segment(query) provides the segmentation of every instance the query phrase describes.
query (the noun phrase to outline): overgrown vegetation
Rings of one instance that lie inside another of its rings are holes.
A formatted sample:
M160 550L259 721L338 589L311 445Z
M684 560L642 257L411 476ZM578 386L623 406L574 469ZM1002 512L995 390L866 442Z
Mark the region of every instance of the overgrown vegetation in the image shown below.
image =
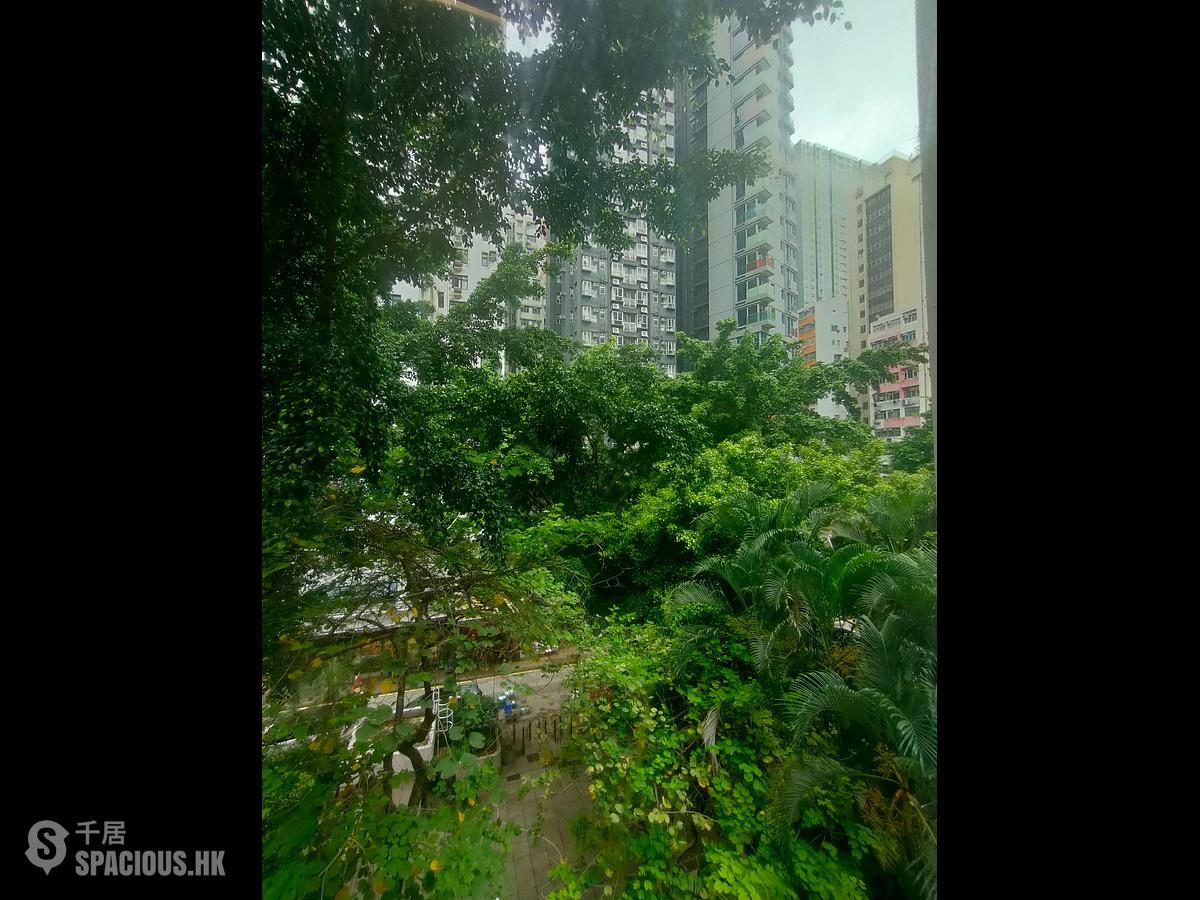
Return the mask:
M712 343L679 339L690 372L669 380L641 347L568 348L558 337L497 328L506 308L542 291L536 273L569 247L505 248L495 272L449 315L431 321L417 305L382 302L390 283L446 271L453 230L498 234L502 207L528 203L563 238L625 242L614 205L630 206L669 234L718 188L762 169L752 156L703 154L689 171L651 171L606 159L618 125L682 72L723 75L709 51L709 16L738 9L756 30L831 12L841 4L526 0L489 4L526 29L555 23L552 47L527 59L502 52L485 21L429 1L263 4L263 896L495 897L513 829L496 822L495 705L459 685L464 670L496 666L538 643L572 644L582 653L571 675L576 733L556 763L561 774L588 778L595 811L576 825L582 856L557 868L560 898L597 890L634 897L936 897L936 518L928 467L882 474L883 448L858 421L823 419L811 407L828 396L854 410L854 392L878 385L896 365L923 360L919 349L891 346L828 366L790 360L781 339L735 343L728 322ZM452 711L443 746L428 759L436 692ZM501 378L496 364L502 350L519 370Z

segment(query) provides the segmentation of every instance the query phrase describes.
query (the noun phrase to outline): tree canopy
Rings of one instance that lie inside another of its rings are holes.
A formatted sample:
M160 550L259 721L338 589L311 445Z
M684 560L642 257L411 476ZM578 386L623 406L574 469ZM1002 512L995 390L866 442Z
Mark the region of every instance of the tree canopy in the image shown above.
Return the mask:
M263 151L263 896L495 897L513 829L495 818L502 792L495 704L463 688L465 677L550 641L577 650L567 713L579 727L546 776L585 779L593 804L576 829L584 855L554 869L560 899L594 889L631 896L936 896L936 500L923 470L883 472L884 447L859 421L822 418L812 408L828 397L856 414L856 396L922 356L922 348L891 346L816 367L790 358L781 338L735 342L727 322L712 342L679 338L690 372L668 379L643 346L578 346L546 331L508 328L509 311L542 292L539 276L586 238L617 249L629 245L618 208L643 216L663 235L682 236L721 187L765 171L758 155L700 152L681 165L614 160L624 123L684 79L727 78L728 62L712 55L712 19L738 13L751 35L765 39L789 22L841 22L841 4L796 0L481 0L470 8L422 0L264 0L262 67ZM531 210L560 239L541 251L506 245L493 272L444 317L415 302L390 300L391 284L447 274L455 236L478 233L500 242L505 209ZM527 34L553 30L549 47L525 56L504 50L495 15Z

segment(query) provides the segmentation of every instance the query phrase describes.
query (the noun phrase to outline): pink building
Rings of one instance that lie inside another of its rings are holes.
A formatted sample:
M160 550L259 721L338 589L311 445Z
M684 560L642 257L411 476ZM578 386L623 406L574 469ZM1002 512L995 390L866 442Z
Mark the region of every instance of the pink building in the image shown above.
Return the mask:
M884 383L870 396L870 420L876 436L889 441L896 441L906 435L909 429L921 426L923 422L921 415L928 407L929 390L926 366L893 367L893 380ZM926 339L923 317L919 307L881 317L871 324L869 346L874 349L893 341L914 344L924 343Z

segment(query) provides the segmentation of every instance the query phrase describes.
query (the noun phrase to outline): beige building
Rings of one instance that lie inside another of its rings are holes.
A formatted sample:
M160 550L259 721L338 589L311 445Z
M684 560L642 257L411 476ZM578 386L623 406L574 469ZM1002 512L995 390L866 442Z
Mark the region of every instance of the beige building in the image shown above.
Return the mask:
M924 279L921 194L921 165L919 156L909 159L895 155L866 171L852 190L855 215L854 241L850 258L851 285L849 311L852 357L895 340L915 344L928 344L927 310ZM864 399L864 422L871 425L877 437L890 441L900 440L911 429L923 425L921 414L929 408L930 388L927 366L897 367L894 378Z

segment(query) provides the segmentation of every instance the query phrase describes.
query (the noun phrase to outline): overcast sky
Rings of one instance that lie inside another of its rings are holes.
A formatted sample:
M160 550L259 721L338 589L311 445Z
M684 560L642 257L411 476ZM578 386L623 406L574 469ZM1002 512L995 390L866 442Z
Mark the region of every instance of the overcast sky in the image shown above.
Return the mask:
M915 20L914 0L845 0L844 11L853 28L845 31L842 23L793 24L794 138L812 141L862 158L868 162L877 163L895 150L906 155L914 153L918 127ZM521 49L515 27L508 25L509 47L530 51L548 46L549 34L543 34Z
M815 142L862 158L874 164L895 150L908 155L914 151L918 128L915 19L914 0L845 0L844 10L853 27L847 32L839 21L831 26L820 21L811 27L798 22L793 26L795 138Z

